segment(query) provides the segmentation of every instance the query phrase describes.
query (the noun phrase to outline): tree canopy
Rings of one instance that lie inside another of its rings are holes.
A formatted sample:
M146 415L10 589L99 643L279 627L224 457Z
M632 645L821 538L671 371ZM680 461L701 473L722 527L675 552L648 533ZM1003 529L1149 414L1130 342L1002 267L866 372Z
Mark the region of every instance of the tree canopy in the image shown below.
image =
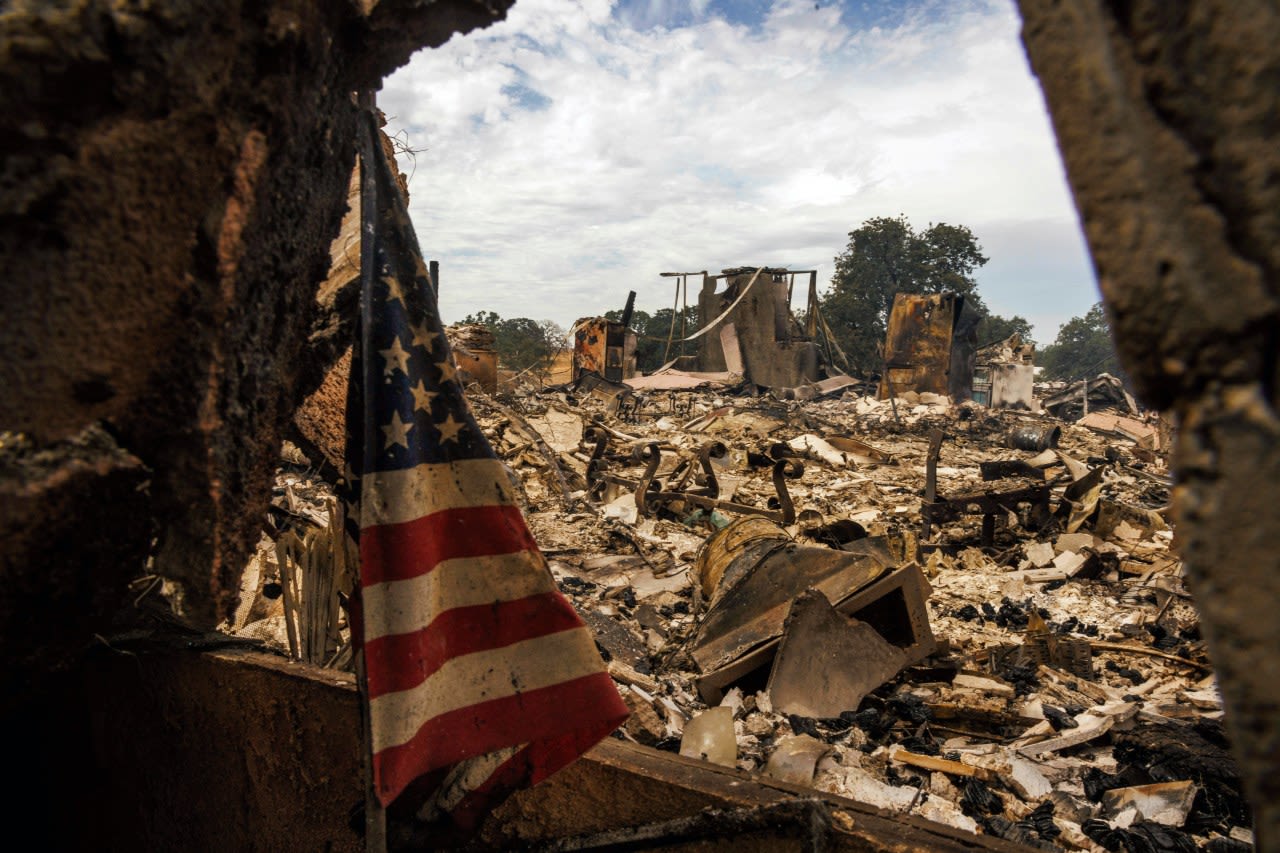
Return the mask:
M1123 377L1102 302L1094 304L1084 316L1076 317L1061 325L1056 340L1039 352L1036 362L1044 368L1043 377L1050 379L1078 379L1089 378L1104 372Z
M1008 318L993 314L984 315L976 330L977 342L980 347L1007 339L1015 333L1019 335L1023 343L1035 344L1032 327L1029 321L1019 315Z
M495 337L494 348L504 368L518 372L531 368L536 371L543 371L549 368L557 353L565 346L566 332L553 321L536 321L525 317L504 319L492 311L482 311L465 317L462 323L476 323L488 327Z
M966 296L966 305L983 315L989 313L978 292L973 272L988 261L970 228L943 223L931 224L922 231L916 231L903 214L895 218L879 217L866 220L861 227L850 233L846 250L836 257L832 286L821 301L822 312L855 369L871 372L880 370L878 347L883 343L894 298L898 292L925 294L955 292Z

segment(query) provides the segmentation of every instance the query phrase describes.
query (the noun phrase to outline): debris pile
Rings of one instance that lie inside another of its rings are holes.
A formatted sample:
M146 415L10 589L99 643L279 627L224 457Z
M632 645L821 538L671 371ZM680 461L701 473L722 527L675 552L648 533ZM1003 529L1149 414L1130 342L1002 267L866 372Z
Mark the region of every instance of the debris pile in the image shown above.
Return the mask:
M588 624L633 714L617 737L849 797L861 802L1050 850L1249 850L1251 820L1221 726L1222 706L1181 574L1176 538L1167 517L1170 482L1162 444L1126 432L1019 410L993 409L923 391L877 400L853 386L808 401L724 389L654 391L589 376L556 389L470 396L476 418L518 486L528 521L560 585ZM1159 430L1132 413L1118 416Z
M446 332L462 381L467 384L477 384L483 391L491 393L497 390L498 364L494 334L487 326L474 324L456 324L447 328Z

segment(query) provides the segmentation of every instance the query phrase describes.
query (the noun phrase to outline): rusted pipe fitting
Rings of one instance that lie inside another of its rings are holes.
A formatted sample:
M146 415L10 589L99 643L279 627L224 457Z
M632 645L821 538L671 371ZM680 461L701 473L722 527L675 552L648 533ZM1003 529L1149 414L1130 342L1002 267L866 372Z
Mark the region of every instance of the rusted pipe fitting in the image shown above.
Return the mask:
M1011 429L1006 440L1007 446L1012 448L1030 451L1041 451L1058 447L1061 431L1060 427L1056 425L1026 425Z

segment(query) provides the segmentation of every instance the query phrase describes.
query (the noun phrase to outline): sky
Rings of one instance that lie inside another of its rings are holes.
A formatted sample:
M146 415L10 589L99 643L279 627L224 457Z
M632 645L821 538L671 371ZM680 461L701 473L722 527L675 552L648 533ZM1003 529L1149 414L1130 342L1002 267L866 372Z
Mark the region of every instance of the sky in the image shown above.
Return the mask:
M385 82L377 103L388 116L387 132L409 149L398 161L410 178L410 211L425 255L440 262L440 304L446 323L480 310L571 325L577 318L622 308L629 290L637 291L637 308L651 312L674 303L673 283L658 273L762 265L817 270L820 290L829 287L834 257L846 248L849 233L871 217L905 215L918 230L939 221L971 228L990 261L975 274L982 297L994 313L1028 318L1041 345L1052 341L1060 325L1098 301L1096 281L1040 90L1019 41L1020 20L1012 0L817 0L518 0L505 21L419 53Z

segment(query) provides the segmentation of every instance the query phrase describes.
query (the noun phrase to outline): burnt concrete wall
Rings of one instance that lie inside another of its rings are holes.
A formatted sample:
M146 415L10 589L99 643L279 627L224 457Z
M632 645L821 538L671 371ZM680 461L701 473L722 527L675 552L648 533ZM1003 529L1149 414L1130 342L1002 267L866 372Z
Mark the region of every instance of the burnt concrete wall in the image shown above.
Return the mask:
M774 282L772 270L765 268L748 293L721 325L734 324L746 377L753 383L767 387L790 388L817 379L817 347L809 341L789 341L788 327L791 322L786 279ZM699 294L699 321L701 326L717 317L728 308L755 276L755 268L743 268L725 279L726 289L734 295L715 294L715 282L708 278ZM719 333L714 331L699 338L699 370L717 373L728 369Z
M19 656L54 665L90 639L83 626L103 622L106 600L81 600L74 618L36 591L54 581L69 588L122 590L122 580L142 572L142 553L154 553L154 570L179 582L189 619L214 624L232 604L243 559L263 518L282 428L303 394L316 386L337 351L315 298L345 204L354 151L354 91L373 87L416 49L500 18L511 2L385 0L381 2L186 0L148 5L79 0L53 4L18 0L0 16L0 268L4 269L4 318L0 336L0 505L5 511L0 576L17 593L0 602L0 626L25 618L46 628L20 640Z
M1020 0L1027 53L1044 90L1124 364L1147 404L1175 412L1178 422L1175 505L1189 578L1226 702L1227 722L1256 816L1260 849L1280 850L1280 619L1280 440L1280 132L1280 7L1262 0Z
M49 803L51 815L63 808L94 829L55 847L125 850L363 850L359 812L363 795L360 767L358 697L351 676L250 651L204 652L135 647L129 650L100 650L81 692L83 707L93 707L93 724L75 743L89 752L78 757L84 772L68 798L52 802L44 790L32 792ZM552 838L599 832L695 815L707 808L770 807L802 797L821 800L830 811L839 811L826 850L870 852L928 850L943 853L1014 852L1027 849L997 838L973 835L910 816L893 816L833 795L607 738L569 767L539 785L518 794L496 811L483 828L484 849L525 849ZM793 837L765 838L734 835L662 849L813 850ZM658 845L633 845L619 849L649 849Z
M84 700L92 709L89 754L81 756L85 822L95 827L92 837L80 840L85 849L215 851L238 850L363 851L363 798L359 703L353 676L255 653L132 649L128 654L101 649L86 669Z

